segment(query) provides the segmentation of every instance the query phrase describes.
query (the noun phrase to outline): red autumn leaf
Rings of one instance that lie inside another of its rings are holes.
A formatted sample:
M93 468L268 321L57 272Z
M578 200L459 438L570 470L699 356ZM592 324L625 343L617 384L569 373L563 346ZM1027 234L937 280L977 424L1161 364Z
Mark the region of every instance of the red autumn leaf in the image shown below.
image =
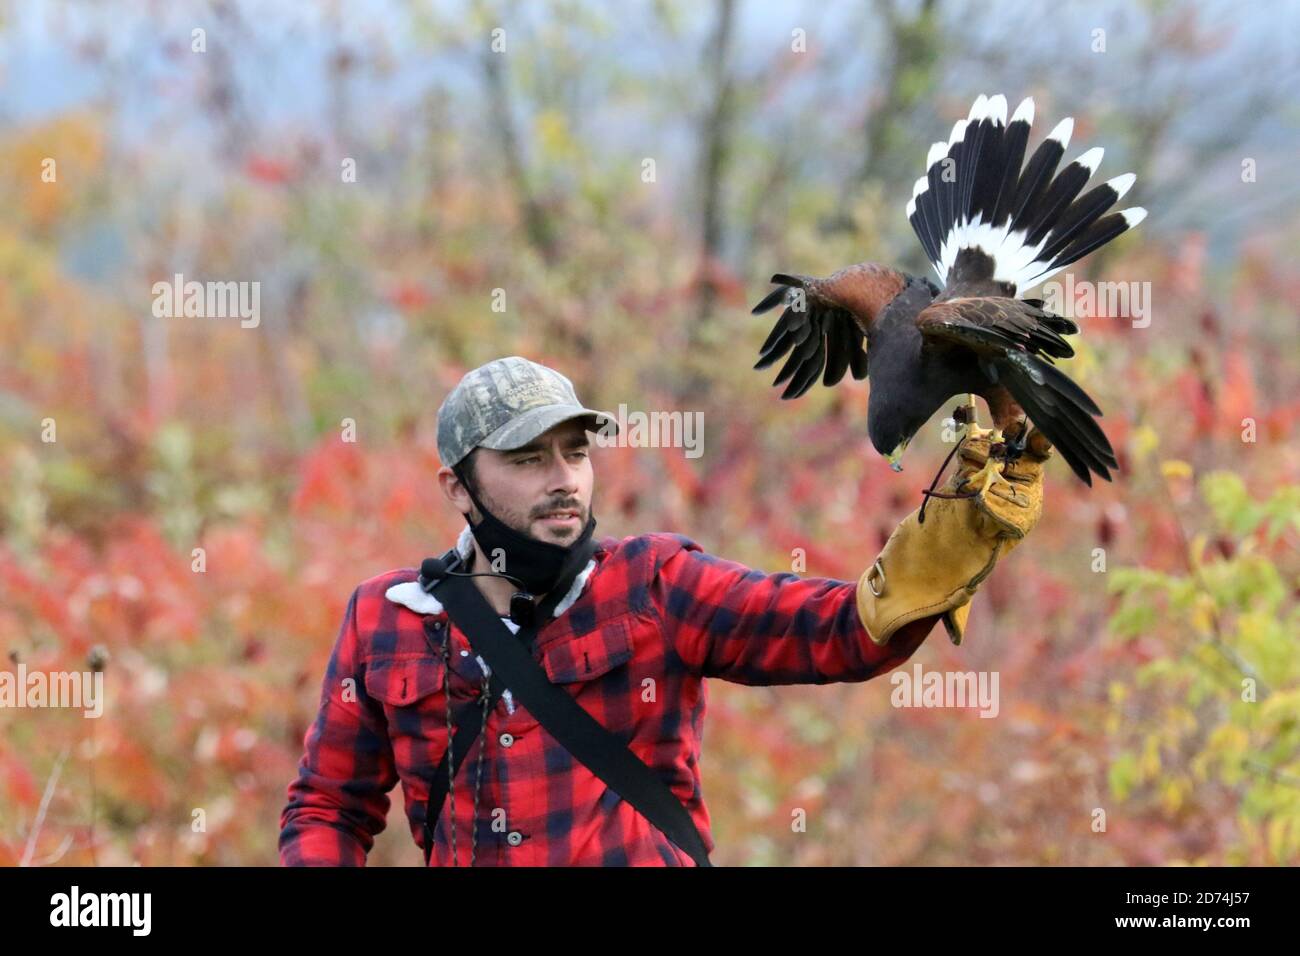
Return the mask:
M246 174L252 179L258 182L277 185L289 182L295 176L294 169L286 162L259 155L252 155L246 161L244 169Z

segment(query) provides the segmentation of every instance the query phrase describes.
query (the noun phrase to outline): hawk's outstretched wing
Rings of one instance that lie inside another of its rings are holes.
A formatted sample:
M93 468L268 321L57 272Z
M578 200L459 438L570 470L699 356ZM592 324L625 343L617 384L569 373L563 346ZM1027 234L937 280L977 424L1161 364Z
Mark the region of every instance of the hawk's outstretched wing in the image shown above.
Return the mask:
M800 275L775 274L771 281L781 286L769 294L751 312L759 315L781 304L787 306L761 348L756 370L768 367L788 351L790 355L772 385L791 379L781 398L790 399L804 394L824 371L823 384L830 387L841 380L848 369L858 381L868 376L866 338L876 317L907 284L906 276L897 270L872 263L860 263L823 278Z
M824 386L836 385L851 368L854 379L863 380L867 375L867 360L864 334L847 309L825 298L812 277L775 274L771 281L781 286L763 299L751 312L757 316L783 303L786 307L762 346L755 369L767 368L788 352L791 353L772 384L776 386L789 379L789 383L781 397L789 400L804 394L821 375Z

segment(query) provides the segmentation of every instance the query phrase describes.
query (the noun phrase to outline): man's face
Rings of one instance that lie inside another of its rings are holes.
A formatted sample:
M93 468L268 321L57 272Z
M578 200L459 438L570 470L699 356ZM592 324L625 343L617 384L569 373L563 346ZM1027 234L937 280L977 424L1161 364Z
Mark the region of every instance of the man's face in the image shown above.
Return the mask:
M561 423L522 448L506 451L480 448L475 456L474 466L478 498L507 526L542 541L567 546L577 539L588 521L593 487L593 473L589 455L589 440L581 419ZM445 494L462 513L468 512L476 524L482 516L449 468L444 468L438 472Z

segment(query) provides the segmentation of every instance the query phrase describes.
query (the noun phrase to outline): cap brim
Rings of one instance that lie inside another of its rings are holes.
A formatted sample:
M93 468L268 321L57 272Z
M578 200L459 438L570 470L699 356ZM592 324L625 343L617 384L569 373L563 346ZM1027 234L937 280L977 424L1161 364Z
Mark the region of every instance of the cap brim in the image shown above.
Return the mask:
M527 444L557 425L577 418L588 418L586 425L587 431L599 431L607 422L612 434L618 434L617 421L608 413L573 405L551 405L528 410L486 437L479 444L490 449L503 451L517 448Z

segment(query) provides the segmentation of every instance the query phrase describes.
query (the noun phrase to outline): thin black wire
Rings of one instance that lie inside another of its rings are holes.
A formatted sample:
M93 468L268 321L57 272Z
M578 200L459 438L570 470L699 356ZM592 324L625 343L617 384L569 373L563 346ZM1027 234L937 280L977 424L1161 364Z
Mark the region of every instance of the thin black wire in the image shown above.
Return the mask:
M456 844L455 789L454 736L451 715L450 676L450 654L449 643L451 627L444 629L442 652L444 666L443 689L446 708L448 775L448 813L450 829L450 838L453 866L459 866ZM481 696L482 716L478 738L482 740L476 765L476 776L472 808L471 867L475 865L478 827L478 809L481 790L483 757L486 749L486 729L490 704L489 689L489 678L485 675L483 679Z
M446 627L444 631L442 650L444 667L443 686L446 714L447 739L449 816L450 830L450 838L453 866L458 866L456 847L454 781L455 767L454 763L453 728L451 717L451 703L449 679L450 671L449 642L451 627Z
M473 823L471 857L470 866L474 866L476 854L477 837L479 821L478 815L479 797L482 779L482 765L487 743L486 729L490 704L489 693L489 678L484 675L481 687L482 719L479 734L481 741L476 768L476 780L474 792L473 811L472 817Z

